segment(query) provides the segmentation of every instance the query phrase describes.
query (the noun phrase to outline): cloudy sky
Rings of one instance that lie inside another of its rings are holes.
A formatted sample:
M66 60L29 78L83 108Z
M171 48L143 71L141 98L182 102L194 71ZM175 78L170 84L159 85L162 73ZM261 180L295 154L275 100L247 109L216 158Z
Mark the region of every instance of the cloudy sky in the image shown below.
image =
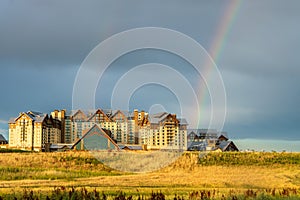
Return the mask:
M300 140L299 124L300 120L300 78L300 30L299 26L300 16L300 2L296 0L282 1L278 0L220 1L215 0L205 1L160 1L156 0L148 1L135 0L121 1L109 0L105 1L57 0L1 0L0 5L0 118L0 132L7 136L7 120L11 117L17 116L19 112L30 110L49 112L54 109L72 109L72 93L76 76L81 64L91 50L104 40L117 33L134 28L147 27L162 27L178 31L191 37L204 47L211 55L215 54L213 46L218 40L219 54L213 58L223 78L227 97L227 115L224 128L232 138L246 139ZM193 86L199 77L193 75L193 70L181 59L165 52L149 50L141 50L124 55L110 66L97 86L96 107L109 108L112 88L124 73L134 66L151 62L161 63L175 68L187 78ZM163 105L169 112L176 112L176 96L165 87L152 84L140 88L132 96L130 108L136 108L148 110L155 104Z

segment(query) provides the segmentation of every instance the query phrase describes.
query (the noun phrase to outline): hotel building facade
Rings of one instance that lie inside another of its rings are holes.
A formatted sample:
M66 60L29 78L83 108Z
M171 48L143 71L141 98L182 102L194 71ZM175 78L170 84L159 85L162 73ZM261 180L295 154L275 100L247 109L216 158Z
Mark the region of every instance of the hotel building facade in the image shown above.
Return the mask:
M62 139L61 125L61 121L52 118L52 116L49 117L48 114L41 113L37 112L29 111L27 112L20 113L18 117L10 119L8 123L9 127L9 147L11 148L28 150L41 151L45 148L45 144L50 143L60 143Z
M175 114L163 113L159 113L154 115L150 115L143 111L134 110L134 112L123 111L119 110L105 110L100 109L89 111L77 110L68 112L65 110L54 110L50 115L34 112L21 113L17 118L9 120L9 146L12 148L17 148L40 151L44 150L47 143L62 143L73 144L79 139L83 137L87 130L96 125L103 129L110 131L113 139L119 144L133 144L146 146L148 150L155 149L174 149L187 150L187 124L186 120L177 118Z

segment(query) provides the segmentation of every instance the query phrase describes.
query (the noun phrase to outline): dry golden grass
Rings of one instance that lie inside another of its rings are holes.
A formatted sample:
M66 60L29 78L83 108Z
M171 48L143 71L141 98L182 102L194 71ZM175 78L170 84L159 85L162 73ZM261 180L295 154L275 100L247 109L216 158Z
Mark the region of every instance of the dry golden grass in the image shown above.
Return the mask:
M52 168L77 169L92 169L95 164L101 170L106 169L101 163L97 162L92 163L93 159L89 152L79 151L75 151L73 152L67 152L45 153L6 153L0 154L0 166L24 167Z
M228 165L204 165L199 163L197 154L191 153L182 157L171 165L155 172L133 174L119 173L104 166L100 163L94 160L92 156L87 152L68 152L64 153L30 153L22 154L16 153L0 154L0 165L1 169L8 168L14 168L18 169L15 174L21 176L24 170L29 169L33 170L32 178L27 176L23 179L19 179L10 180L5 178L6 174L1 173L0 182L0 193L8 193L12 191L20 191L24 188L30 188L34 190L48 191L58 186L96 188L101 191L112 192L120 190L132 193L151 193L151 191L161 191L167 194L186 194L193 191L203 189L211 189L215 188L221 191L228 191L232 189L242 190L251 189L293 188L300 189L300 169L296 156L296 164L268 164L264 165L260 164L247 165L239 164L238 165L232 164L228 161ZM54 180L50 180L42 177L53 177L59 177ZM73 174L70 179L61 174ZM233 154L233 156L243 156L243 154ZM263 156L264 154L259 155L259 157ZM215 155L219 157L221 154Z

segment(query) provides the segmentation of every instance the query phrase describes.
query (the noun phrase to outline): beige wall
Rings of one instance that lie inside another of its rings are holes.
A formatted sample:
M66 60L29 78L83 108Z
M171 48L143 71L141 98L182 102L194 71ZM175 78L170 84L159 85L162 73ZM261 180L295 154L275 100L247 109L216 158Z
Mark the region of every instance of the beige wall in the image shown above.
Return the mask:
M41 151L44 147L45 143L61 143L61 130L57 127L51 127L51 123L48 128L43 122L39 123L33 122L33 120L23 113L17 119L14 123L9 123L9 148L13 148L30 150Z

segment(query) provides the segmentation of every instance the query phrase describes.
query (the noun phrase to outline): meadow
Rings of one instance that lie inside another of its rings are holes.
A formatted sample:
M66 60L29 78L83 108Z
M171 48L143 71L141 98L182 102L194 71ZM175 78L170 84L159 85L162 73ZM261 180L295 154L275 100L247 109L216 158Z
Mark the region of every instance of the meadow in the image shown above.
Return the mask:
M283 198L300 199L300 153L215 153L201 154L200 158L198 152L188 152L184 154L176 161L168 166L153 172L145 173L131 173L114 170L104 165L96 159L88 152L78 152L44 153L0 153L0 197L7 199L12 199L16 197L20 199L62 199L180 199L279 199Z

